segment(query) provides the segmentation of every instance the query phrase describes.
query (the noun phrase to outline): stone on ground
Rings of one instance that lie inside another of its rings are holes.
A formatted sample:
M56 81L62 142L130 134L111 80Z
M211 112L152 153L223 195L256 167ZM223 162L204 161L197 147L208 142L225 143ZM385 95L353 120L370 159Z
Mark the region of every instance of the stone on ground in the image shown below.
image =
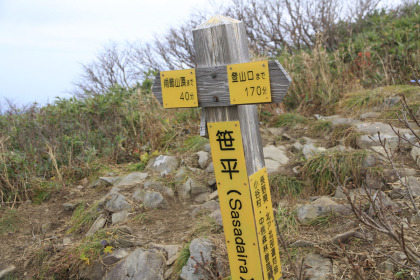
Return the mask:
M153 179L148 181L144 184L144 188L147 189L153 189L158 191L162 193L171 197L174 197L175 195L174 191L170 188L167 186L163 184L165 183Z
M214 200L210 200L198 206L193 209L192 214L193 218L194 217L199 213L202 211L207 210L213 211L220 210L220 206L219 203Z
M117 224L124 221L129 217L129 213L126 211L120 211L122 212L117 212L112 214L111 218L112 224Z
M305 258L304 265L305 269L304 270L306 278L304 279L311 280L326 280L331 279L333 271L332 270L332 263L331 259L322 257L321 255L317 254L308 254Z
M95 221L90 228L86 234L86 236L91 236L97 232L99 230L104 227L106 222L106 218L102 215L100 215Z
M131 205L127 202L126 198L123 195L116 193L109 195L109 200L107 201L105 205L105 209L110 212L118 212L124 210L129 210L131 209Z
M289 159L286 154L285 149L284 147L277 147L273 145L270 145L263 148L263 150L264 158L273 160L277 162L281 165L284 165L288 163L289 161Z
M142 183L148 177L148 173L134 172L132 173L131 173L122 178L120 182L115 185L118 187L130 187L135 186Z
M310 144L305 144L303 147L302 152L304 156L307 160L315 156L320 153L320 150L313 145L314 144L308 143Z
M202 258L201 257L201 253L202 253L204 261L211 263L212 261L211 256L212 252L215 248L214 244L209 240L205 238L197 238L192 241L189 248L190 252L190 256L186 265L182 269L180 277L185 280L196 280L207 279L199 269L196 273L196 267L195 269L196 262L191 257L192 257L196 260L201 262Z
M122 261L115 266L103 279L106 280L122 279L127 280L159 280L163 279L164 270L166 265L166 261L163 255L159 251L155 250L149 250L141 248L138 248Z
M148 209L163 209L168 207L169 205L165 198L158 192L150 191L146 191L142 200L142 204Z
M196 153L198 157L198 163L201 169L205 169L207 167L207 163L209 159L209 153L204 151L200 151Z
M302 206L297 209L297 217L300 222L304 224L308 223L315 219L325 215L334 214L336 213L344 215L352 213L350 206L340 204L328 197L321 197L311 203L312 204Z
M174 156L167 156L161 155L156 158L157 159L152 159L149 163L147 167L160 173L161 176L169 175L177 169L179 165L178 159Z

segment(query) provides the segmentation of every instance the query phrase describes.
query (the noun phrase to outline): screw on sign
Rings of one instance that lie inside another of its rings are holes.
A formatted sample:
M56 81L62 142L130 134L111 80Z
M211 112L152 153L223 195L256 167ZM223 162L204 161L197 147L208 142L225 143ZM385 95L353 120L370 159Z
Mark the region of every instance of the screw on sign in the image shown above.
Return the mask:
M156 76L152 90L157 98L165 108L202 107L202 121L200 134L209 136L218 190L232 279L253 279L276 280L281 278L281 267L270 192L262 148L256 104L281 102L292 80L278 61L269 61L249 62L248 43L243 22L221 16L215 16L193 29L194 45L196 56L197 68L162 72Z

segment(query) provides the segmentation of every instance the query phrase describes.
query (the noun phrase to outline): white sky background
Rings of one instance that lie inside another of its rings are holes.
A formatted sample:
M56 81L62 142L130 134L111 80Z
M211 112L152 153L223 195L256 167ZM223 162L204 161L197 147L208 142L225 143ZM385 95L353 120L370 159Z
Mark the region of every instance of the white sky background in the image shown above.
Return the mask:
M172 26L177 26L185 20L190 19L190 14L196 11L206 11L209 15L218 13L220 3L230 3L228 0L145 0L0 0L0 113L6 98L18 105L22 105L36 102L43 104L54 101L56 96L65 97L71 97L67 92L73 88L72 82L76 81L82 71L81 65L93 61L104 45L112 41L118 43L132 42L138 40L145 42L152 40L154 34L163 34ZM402 0L381 0L388 5Z
M54 101L56 96L65 97L71 97L66 91L73 89L72 82L76 80L82 72L81 64L91 62L100 51L102 47L112 41L119 43L130 42L138 40L145 42L152 40L154 34L162 34L172 26L176 26L189 18L191 13L197 10L205 10L211 13L217 12L217 5L209 4L208 0L28 0L0 0L0 105L5 103L4 97L16 104L21 105L36 102L43 104Z

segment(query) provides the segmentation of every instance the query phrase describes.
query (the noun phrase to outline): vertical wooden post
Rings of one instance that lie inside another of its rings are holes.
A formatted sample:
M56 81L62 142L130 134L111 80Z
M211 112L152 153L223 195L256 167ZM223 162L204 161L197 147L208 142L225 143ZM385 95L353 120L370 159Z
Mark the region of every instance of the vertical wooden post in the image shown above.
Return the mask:
M214 67L231 64L250 62L249 58L248 43L246 35L244 23L237 20L218 15L213 17L193 30L194 45L196 53L197 68L214 66ZM257 105L237 105L239 106L221 107L215 107L203 108L208 122L213 122L232 121L239 120L242 134L244 150L248 176L254 173L265 166L257 110Z
M218 15L213 17L193 30L194 44L196 54L197 68L222 66L225 67L229 64L244 63L249 62L249 58L248 43L243 22L238 21L233 19ZM233 121L239 121L246 165L247 178L265 166L257 111L257 105L237 105L239 106L221 107L213 107L203 108L207 121L211 123ZM261 256L260 257L260 267L262 267ZM256 276L263 279L264 275ZM256 226L254 223L255 231L256 233Z

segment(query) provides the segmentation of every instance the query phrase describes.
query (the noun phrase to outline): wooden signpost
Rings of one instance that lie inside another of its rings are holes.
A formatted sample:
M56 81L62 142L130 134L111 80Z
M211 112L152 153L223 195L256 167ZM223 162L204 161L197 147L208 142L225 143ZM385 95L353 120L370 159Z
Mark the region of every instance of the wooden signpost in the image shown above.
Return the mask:
M152 90L157 98L165 108L196 107L203 107L202 130L208 130L217 185L232 279L277 280L281 278L281 270L276 232L269 185L265 165L256 104L281 102L291 82L289 75L277 61L269 61L249 62L248 44L244 24L239 21L221 16L215 16L193 30L194 44L196 54L197 68L181 70L160 72L156 77Z

